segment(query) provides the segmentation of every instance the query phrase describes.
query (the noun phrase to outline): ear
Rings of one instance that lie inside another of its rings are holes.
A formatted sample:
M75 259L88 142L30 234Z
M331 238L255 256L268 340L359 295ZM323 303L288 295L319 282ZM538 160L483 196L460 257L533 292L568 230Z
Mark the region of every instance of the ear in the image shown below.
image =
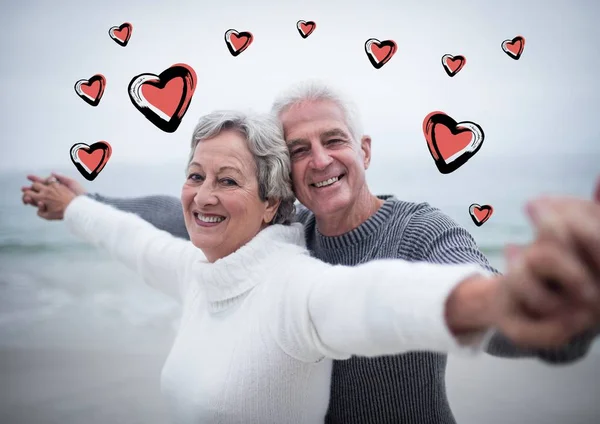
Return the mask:
M368 168L370 164L371 156L371 137L366 135L361 138L360 146L363 153L363 164L365 169L369 169Z
M265 210L264 217L265 224L266 223L270 223L273 219L274 218L282 200L267 199L267 206Z

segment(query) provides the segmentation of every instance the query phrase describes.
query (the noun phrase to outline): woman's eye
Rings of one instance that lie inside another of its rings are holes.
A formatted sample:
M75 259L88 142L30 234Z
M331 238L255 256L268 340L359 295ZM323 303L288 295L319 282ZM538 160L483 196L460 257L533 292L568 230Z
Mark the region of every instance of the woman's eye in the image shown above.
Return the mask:
M220 181L226 185L237 185L237 184L234 180L227 178L225 179L223 179Z
M196 173L193 173L189 175L188 178L189 179L193 181L202 181L202 176Z

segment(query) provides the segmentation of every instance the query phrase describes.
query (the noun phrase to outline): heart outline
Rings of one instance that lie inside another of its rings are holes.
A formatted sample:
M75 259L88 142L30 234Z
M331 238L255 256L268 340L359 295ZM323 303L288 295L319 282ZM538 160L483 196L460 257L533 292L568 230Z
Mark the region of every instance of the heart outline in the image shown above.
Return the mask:
M112 148L110 144L105 141L99 141L88 146L86 143L77 143L72 146L70 150L70 156L71 160L81 175L89 181L93 181L105 167L112 154ZM103 153L101 159L94 169L89 169L79 158L78 154L79 150L83 150L90 154L100 149Z
M78 96L91 106L96 107L100 102L104 93L106 84L106 78L101 74L96 74L88 80L82 79L76 82L74 86L75 91ZM81 88L82 85L92 86L96 82L100 82L100 88L96 98L92 98L87 95Z
M365 51L370 62L376 69L380 69L384 65L392 58L397 50L397 44L393 40L389 40L379 41L378 39L372 38L365 41ZM372 51L371 47L374 43L380 48L385 47L389 47L391 48L387 55L379 62Z
M441 59L443 67L446 73L450 77L454 77L466 64L466 59L463 55L458 55L454 56L450 54L444 54ZM451 69L450 65L447 64L448 60L455 61L461 61L460 65L454 70Z
M313 21L307 21L299 20L296 25L297 29L301 36L305 39L313 33L316 28L316 23ZM312 27L311 28L306 34L302 29L303 25Z
M238 56L240 54L248 48L252 43L254 38L252 34L247 31L239 32L234 29L230 29L225 32L225 41L229 51L234 57ZM246 42L237 50L231 41L231 36L232 34L238 38L246 38Z
M167 133L172 133L176 131L179 126L189 107L196 87L196 74L194 70L191 66L179 63L171 66L158 75L147 73L141 74L133 77L129 84L128 89L129 98L135 107L151 122L158 128ZM141 92L142 86L146 84L150 85L159 89L165 88L167 84L175 78L181 78L183 82L182 92L177 106L172 116L170 117L147 100L145 98Z
M131 37L133 29L133 25L128 22L121 24L123 25L110 27L108 31L110 38L114 40L119 46L126 47ZM113 33L116 31L122 31L123 29L127 29L127 36L125 40L119 38Z
M519 35L510 40L508 39L503 41L501 45L502 50L510 57L515 60L519 60L523 52L525 45L525 38ZM518 42L520 43L520 48L516 54L509 50L508 46L513 45Z
M429 151L439 172L443 174L448 174L454 172L463 165L479 151L483 144L485 137L483 130L478 124L470 121L457 122L445 113L439 111L435 111L426 116L423 122L423 130ZM445 127L454 135L469 131L472 135L472 140L466 147L452 155L451 160L447 160L441 153L438 145L438 141L435 136L435 128L438 124Z
M486 222L487 222L492 215L494 211L493 207L490 205L481 205L474 203L469 206L469 214L472 220L476 226L480 227ZM480 211L488 211L487 215L480 221L475 213L476 208Z

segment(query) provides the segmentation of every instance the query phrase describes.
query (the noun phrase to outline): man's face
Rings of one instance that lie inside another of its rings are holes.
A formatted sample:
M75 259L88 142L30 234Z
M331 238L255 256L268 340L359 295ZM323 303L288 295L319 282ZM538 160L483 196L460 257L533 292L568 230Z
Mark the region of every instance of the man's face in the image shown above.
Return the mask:
M366 187L365 173L370 157L370 139L365 137L360 141L354 140L340 108L333 101L307 101L292 107L279 115L284 129L284 134L290 153L292 168L292 177L295 194L299 201L309 209L318 217L323 217L341 210L350 209L361 192Z

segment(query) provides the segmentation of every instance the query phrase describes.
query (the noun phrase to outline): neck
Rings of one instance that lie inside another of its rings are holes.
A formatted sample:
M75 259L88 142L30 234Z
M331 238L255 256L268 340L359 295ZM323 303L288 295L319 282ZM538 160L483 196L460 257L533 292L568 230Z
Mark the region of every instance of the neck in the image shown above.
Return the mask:
M356 228L369 219L384 203L384 201L371 194L366 185L354 203L350 204L348 207L334 213L326 216L315 216L317 227L321 234L332 237L341 235L350 231Z

